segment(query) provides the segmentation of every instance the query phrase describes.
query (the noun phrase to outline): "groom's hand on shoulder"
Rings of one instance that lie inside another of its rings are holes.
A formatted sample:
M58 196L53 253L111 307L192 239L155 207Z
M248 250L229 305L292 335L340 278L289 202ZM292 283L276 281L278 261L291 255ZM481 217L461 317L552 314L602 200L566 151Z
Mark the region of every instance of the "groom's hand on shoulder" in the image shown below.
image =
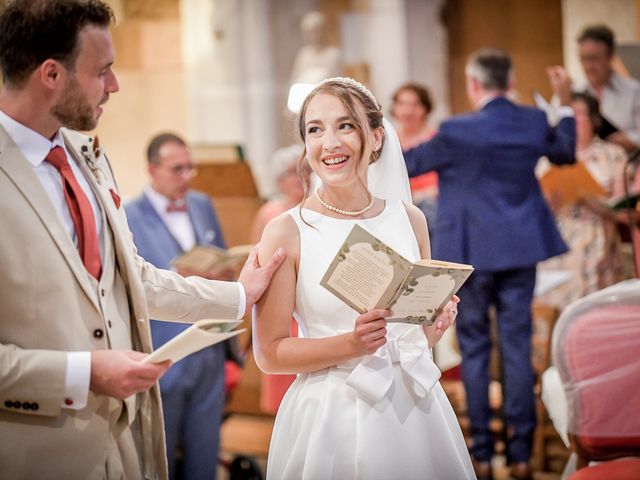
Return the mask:
M247 307L246 311L250 311L251 307L258 301L266 289L274 273L284 261L286 254L284 248L277 248L269 261L261 266L258 260L258 252L259 244L252 248L239 276L238 281L243 285L246 295Z

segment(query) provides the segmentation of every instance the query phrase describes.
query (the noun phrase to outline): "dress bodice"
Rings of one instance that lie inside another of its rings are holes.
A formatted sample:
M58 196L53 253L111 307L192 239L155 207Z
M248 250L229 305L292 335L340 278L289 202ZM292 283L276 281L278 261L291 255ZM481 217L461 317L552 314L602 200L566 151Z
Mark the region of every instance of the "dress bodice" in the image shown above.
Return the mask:
M353 330L358 313L333 294L320 285L320 281L354 225L358 224L380 239L408 260L413 261L420 259L419 248L412 227L404 206L401 201L387 201L384 210L376 216L368 219L346 219L330 217L308 209L302 209L302 217L298 206L288 212L294 219L300 232L300 254L296 290L296 304L294 315L304 337L314 338L331 336ZM416 326L403 324L389 324L387 338L392 339L404 334L408 330L416 330ZM420 331L421 339L425 341L424 335Z

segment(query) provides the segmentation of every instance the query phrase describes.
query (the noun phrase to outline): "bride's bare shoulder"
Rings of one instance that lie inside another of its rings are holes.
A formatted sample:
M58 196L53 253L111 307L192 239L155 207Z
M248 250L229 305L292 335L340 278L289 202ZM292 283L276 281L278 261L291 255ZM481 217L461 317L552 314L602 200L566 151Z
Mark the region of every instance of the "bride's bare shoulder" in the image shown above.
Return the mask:
M260 257L269 258L277 248L281 247L285 249L288 257L294 256L297 257L299 250L299 231L296 222L289 213L285 212L268 222L263 232L260 242Z

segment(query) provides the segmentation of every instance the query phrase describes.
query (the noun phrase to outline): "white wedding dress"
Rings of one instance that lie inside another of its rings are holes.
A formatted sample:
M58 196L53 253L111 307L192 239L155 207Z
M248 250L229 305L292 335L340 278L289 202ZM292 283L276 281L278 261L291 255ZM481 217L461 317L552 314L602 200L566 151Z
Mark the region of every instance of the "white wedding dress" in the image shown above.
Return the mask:
M346 480L350 479L377 480L449 479L458 480L475 478L469 455L454 412L438 380L441 374L433 362L421 326L389 323L386 345L375 353L334 367L298 376L283 399L276 418L267 465L267 479L272 480ZM289 211L300 231L300 258L296 289L295 317L302 335L307 338L327 337L353 330L357 313L320 285L320 280L354 224L358 223L406 258L416 261L419 257L418 245L403 203L388 200L383 212L373 218L356 220L332 218L307 209L303 209L303 217L313 228L302 221L297 207Z

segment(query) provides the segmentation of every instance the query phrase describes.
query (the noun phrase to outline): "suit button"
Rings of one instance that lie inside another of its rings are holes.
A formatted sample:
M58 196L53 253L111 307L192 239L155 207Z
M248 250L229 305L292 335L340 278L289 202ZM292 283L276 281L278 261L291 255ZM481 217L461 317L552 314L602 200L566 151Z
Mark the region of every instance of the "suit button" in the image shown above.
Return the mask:
M22 407L25 410L29 410L31 408L31 404L28 402L23 402Z
M4 402L5 407L8 408L13 408L13 402L9 400L8 400Z
M22 407L22 403L19 401L15 401L17 402L14 402L13 406L18 409Z
M96 338L101 338L105 335L104 334L103 330L98 328L93 331L93 336Z
M37 402L33 402L32 404L31 402L31 409L35 411L39 409L39 404Z

